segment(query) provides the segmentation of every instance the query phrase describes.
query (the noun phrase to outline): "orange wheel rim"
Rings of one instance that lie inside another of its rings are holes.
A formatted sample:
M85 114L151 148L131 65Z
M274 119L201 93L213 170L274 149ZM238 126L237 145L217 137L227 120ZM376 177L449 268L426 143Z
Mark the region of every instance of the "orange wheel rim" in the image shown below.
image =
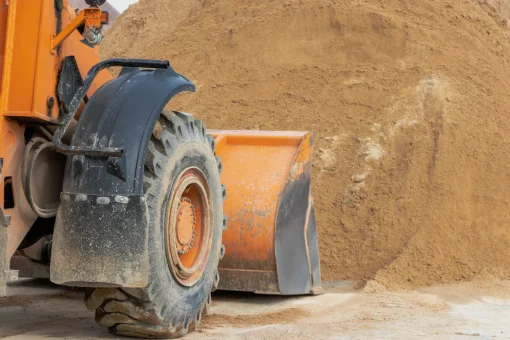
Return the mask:
M199 280L206 268L212 242L213 231L212 224L212 209L210 189L203 173L198 168L188 168L180 174L172 191L172 195L167 208L166 235L166 250L169 267L175 279L183 286L191 286Z

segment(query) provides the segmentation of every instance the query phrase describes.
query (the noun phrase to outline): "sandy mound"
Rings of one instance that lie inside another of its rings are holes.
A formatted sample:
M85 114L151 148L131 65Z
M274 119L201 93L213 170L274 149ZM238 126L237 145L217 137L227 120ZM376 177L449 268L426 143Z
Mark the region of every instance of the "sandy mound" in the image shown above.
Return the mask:
M324 279L374 279L388 287L404 287L470 279L480 274L510 277L510 135L510 97L510 32L501 7L504 2L467 0L463 1L366 0L362 1L268 0L241 2L235 0L169 1L143 0L119 17L103 44L103 57L169 58L174 68L196 82L198 93L179 97L171 107L196 113L211 128L314 130L317 135L313 189L317 204L317 216Z

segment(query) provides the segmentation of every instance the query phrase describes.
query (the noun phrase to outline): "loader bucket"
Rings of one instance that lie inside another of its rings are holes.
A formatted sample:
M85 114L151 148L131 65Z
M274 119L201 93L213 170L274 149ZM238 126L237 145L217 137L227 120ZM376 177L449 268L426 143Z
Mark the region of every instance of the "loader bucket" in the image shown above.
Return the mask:
M228 193L224 205L224 212L227 217L227 228L223 235L223 243L226 249L224 258L220 261L219 268L220 281L219 288L223 290L246 291L264 294L296 295L301 294L322 294L318 248L313 201L310 188L311 162L313 147L313 132L235 131L209 130L216 142L216 155L222 159L223 166L221 179Z

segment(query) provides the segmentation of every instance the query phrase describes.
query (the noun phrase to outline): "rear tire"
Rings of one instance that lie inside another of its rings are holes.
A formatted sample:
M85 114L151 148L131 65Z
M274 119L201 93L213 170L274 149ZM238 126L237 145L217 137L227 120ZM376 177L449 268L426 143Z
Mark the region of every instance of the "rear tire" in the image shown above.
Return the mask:
M207 312L211 302L211 292L217 288L219 280L218 263L225 250L221 243L225 222L223 211L224 189L220 183L221 159L214 156L215 144L211 136L206 135L203 123L184 113L163 112L155 127L147 153L144 172L144 192L147 199L149 235L149 286L145 288L98 288L86 294L85 301L88 308L96 311L96 322L116 335L147 338L170 338L181 337L198 327L202 317Z

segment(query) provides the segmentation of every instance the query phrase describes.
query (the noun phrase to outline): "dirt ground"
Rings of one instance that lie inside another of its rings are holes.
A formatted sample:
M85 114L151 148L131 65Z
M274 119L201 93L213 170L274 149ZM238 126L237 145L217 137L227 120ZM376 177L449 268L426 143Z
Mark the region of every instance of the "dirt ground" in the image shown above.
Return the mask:
M355 291L349 281L326 283L326 294L314 297L293 297L287 298L246 294L222 293L215 294L211 315L205 318L200 331L189 335L186 339L325 339L419 339L423 338L446 339L510 339L510 282L494 281L489 284L485 281L431 287L414 291L389 292L376 285L362 291ZM23 280L8 287L10 296L0 299L0 339L25 340L46 338L71 340L84 339L115 339L94 323L92 312L86 310L82 301L83 293L56 286L42 280Z

